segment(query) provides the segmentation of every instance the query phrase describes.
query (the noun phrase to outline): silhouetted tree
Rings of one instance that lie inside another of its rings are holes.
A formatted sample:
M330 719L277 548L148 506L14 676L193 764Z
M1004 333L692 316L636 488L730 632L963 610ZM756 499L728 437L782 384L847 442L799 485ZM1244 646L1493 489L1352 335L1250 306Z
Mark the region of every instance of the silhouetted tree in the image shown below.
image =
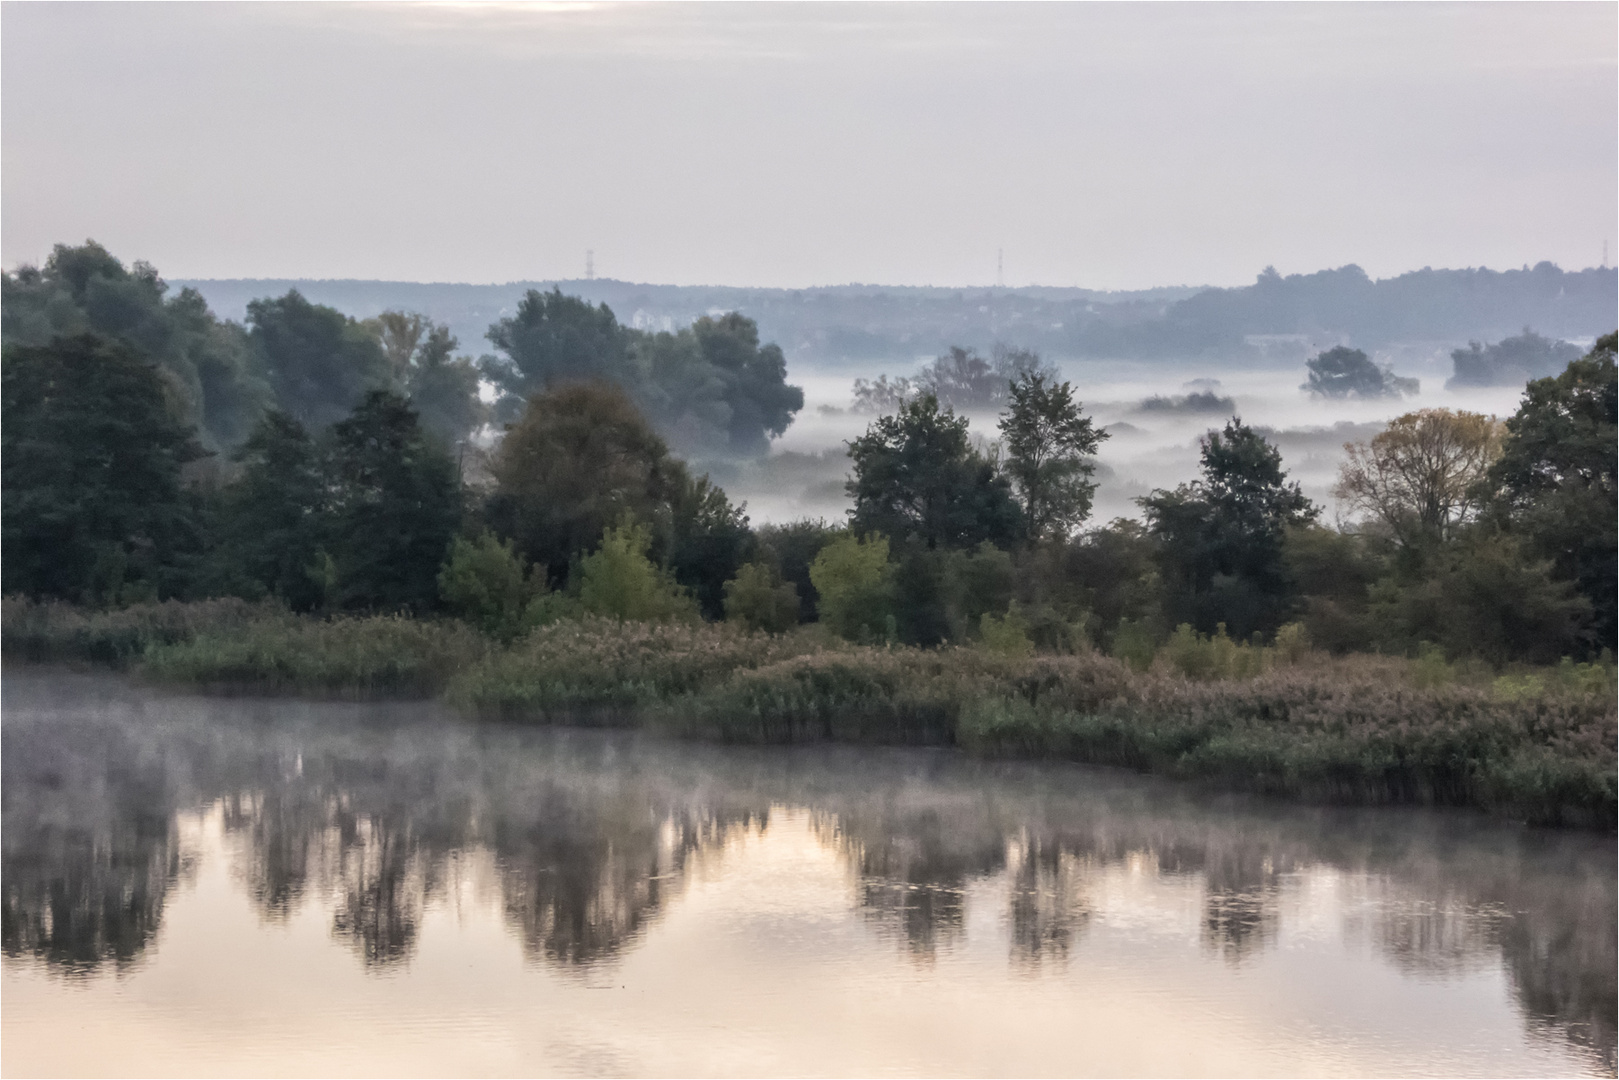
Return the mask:
M310 430L318 432L358 407L369 391L396 389L387 355L375 335L362 324L329 307L312 304L294 289L281 298L255 300L248 304L249 339L258 369L272 390L278 405Z
M1221 432L1210 432L1202 441L1202 479L1170 491L1158 490L1138 501L1147 516L1149 532L1160 544L1159 558L1173 621L1190 623L1203 632L1213 632L1221 622L1237 637L1273 632L1293 610L1294 593L1282 552L1287 527L1312 520L1318 513L1296 484L1286 482L1279 451L1238 419L1232 419Z
M1092 457L1108 434L1095 429L1090 418L1082 415L1080 403L1073 399L1070 383L1049 382L1044 374L1036 372L1009 384L1010 405L999 426L1007 449L1006 471L1021 494L1024 523L1028 536L1036 541L1050 537L1066 538L1088 517L1095 486L1089 479L1094 472Z
M199 548L195 501L181 487L181 468L204 454L192 427L177 418L160 371L126 343L86 334L38 346L9 346L2 361L3 425L0 429L3 475L4 591L71 598L90 603L116 602L144 595L170 595L184 588L180 563Z

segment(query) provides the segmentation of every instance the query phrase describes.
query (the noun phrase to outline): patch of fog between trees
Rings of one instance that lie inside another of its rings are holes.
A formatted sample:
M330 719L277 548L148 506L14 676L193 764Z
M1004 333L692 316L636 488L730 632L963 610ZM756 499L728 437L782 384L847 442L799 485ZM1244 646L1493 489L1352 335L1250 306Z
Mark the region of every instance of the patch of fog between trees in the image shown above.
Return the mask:
M1086 413L1110 433L1098 456L1097 487L1090 524L1102 524L1118 517L1140 518L1135 500L1156 488L1171 488L1199 477L1200 436L1221 426L1232 413L1209 399L1229 399L1238 415L1280 448L1286 470L1312 500L1325 508L1325 522L1347 519L1331 494L1346 442L1366 442L1395 417L1421 408L1451 408L1507 417L1518 407L1523 386L1445 389L1453 368L1448 348L1399 350L1394 370L1421 382L1415 395L1366 400L1316 398L1302 390L1307 368L1237 367L1216 360L1153 362L1049 360L1074 387ZM844 443L864 433L876 415L852 410L854 379L913 374L932 360L924 357L908 367L902 362L875 363L862 372L789 362L788 381L805 389L805 405L766 457L753 460L693 459L694 470L707 471L735 502L744 501L755 525L816 517L840 522L852 504L843 487L850 470ZM1000 437L994 412L970 413L973 436L990 442ZM1143 407L1151 398L1168 399L1157 408ZM1195 394L1200 398L1187 407L1180 403Z

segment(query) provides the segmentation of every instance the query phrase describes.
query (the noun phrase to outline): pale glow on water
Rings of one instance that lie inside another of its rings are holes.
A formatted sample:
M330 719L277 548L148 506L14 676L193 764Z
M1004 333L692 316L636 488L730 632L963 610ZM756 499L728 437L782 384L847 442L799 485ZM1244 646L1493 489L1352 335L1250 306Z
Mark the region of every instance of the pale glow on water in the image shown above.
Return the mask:
M1614 854L1612 837L1531 832L1461 814L1337 812L1194 795L1182 789L1104 770L982 765L937 752L817 749L725 750L613 734L476 728L427 706L318 705L171 697L109 679L8 670L5 679L5 925L3 1065L7 1075L161 1074L182 1075L1569 1075L1613 1072Z

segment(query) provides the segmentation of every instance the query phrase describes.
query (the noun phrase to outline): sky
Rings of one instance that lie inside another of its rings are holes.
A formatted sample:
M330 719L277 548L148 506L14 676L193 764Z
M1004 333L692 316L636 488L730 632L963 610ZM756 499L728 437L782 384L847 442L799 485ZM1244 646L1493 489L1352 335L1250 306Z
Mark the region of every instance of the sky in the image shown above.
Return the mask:
M97 239L124 260L146 259L171 278L284 277L490 282L583 277L588 250L599 276L646 282L800 287L844 283L991 285L1001 257L1005 283L1120 288L1249 282L1268 264L1287 274L1356 263L1378 278L1425 266L1506 268L1547 259L1571 270L1619 258L1619 4L1568 4L461 4L6 4L0 5L0 263L40 262L54 243Z

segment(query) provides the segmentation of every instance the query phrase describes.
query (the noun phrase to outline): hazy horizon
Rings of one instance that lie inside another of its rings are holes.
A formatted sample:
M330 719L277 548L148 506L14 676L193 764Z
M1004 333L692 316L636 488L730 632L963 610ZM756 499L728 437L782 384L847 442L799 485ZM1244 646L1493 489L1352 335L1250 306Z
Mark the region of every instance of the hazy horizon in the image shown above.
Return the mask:
M1268 264L1287 275L1356 263L1377 279L1426 266L1508 268L1544 260L1579 269L1619 252L1617 8L1612 4L1260 5L340 5L2 4L0 143L5 158L0 259L8 268L45 258L52 244L94 238L125 259L147 259L171 279L287 279L494 283L583 279L589 250L599 279L791 289L847 282L987 287L1004 282L1110 290L1247 284Z

